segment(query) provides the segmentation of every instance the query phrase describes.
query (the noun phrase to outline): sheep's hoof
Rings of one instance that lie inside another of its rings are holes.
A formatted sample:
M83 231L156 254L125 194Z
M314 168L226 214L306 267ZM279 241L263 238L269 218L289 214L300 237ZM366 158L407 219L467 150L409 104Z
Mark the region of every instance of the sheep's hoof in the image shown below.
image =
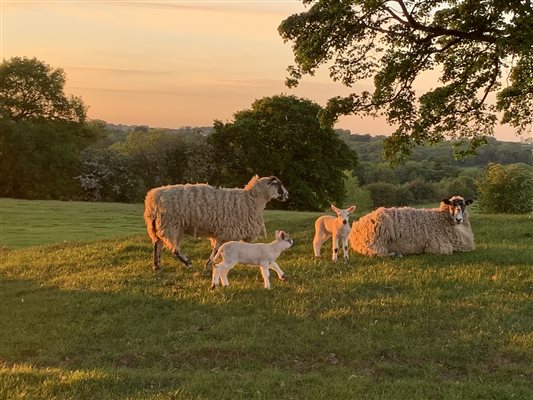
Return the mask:
M215 284L212 284L210 287L211 290L214 290L216 286Z
M157 265L155 265L152 267L153 271L160 271L161 269L161 267Z
M282 275L281 280L286 281L288 279L287 275L283 274L285 275Z

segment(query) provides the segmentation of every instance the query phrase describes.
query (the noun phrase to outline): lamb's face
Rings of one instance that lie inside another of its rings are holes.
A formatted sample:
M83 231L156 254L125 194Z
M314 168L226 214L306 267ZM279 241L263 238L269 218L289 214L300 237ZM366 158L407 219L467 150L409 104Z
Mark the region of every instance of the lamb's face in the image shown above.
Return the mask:
M285 201L288 199L288 195L289 195L287 190L283 185L281 181L276 177L274 176L270 176L269 178L269 182L268 184L270 189L273 193L274 194L273 198L275 198L280 201Z
M276 231L276 240L282 243L284 249L288 249L289 248L293 245L293 241L288 234L283 231Z
M346 209L340 209L336 207L332 204L331 207L333 211L337 214L337 219L344 225L348 225L349 221L349 217L353 212L356 208L356 206L352 206Z
M448 199L443 199L442 202L448 205L449 214L452 220L456 225L460 225L463 222L466 205L472 204L474 200L464 200L464 198L460 196L454 196Z

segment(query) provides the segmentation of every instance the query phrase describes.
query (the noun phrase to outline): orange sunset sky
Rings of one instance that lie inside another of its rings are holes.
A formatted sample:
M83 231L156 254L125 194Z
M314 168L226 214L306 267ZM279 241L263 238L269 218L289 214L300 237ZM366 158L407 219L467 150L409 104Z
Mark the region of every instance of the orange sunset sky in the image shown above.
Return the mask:
M66 93L80 96L89 107L88 117L118 124L173 128L184 126L211 126L214 120L231 121L235 112L249 108L255 99L282 93L306 97L324 106L329 97L348 94L351 90L331 81L326 70L320 71L316 76L304 78L297 89L289 89L284 84L287 66L294 63L290 43L284 43L276 29L284 18L307 8L298 0L277 1L118 1L68 0L46 1L0 0L1 20L1 59L8 59L17 56L36 57L54 67L62 67L67 75ZM356 133L389 134L394 130L383 120L350 116L341 118L336 126ZM520 141L509 127L498 127L496 137L501 140ZM420 88L434 87L437 83L434 76L427 74L419 83Z

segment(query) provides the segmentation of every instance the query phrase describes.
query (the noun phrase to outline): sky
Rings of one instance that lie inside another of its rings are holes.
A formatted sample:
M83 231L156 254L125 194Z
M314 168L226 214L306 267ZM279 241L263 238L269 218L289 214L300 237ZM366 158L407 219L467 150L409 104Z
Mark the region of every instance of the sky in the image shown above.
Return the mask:
M232 122L234 113L249 108L256 99L281 94L304 97L324 106L330 97L371 88L362 84L350 89L331 81L326 70L320 70L314 77L305 77L296 89L285 87L286 68L293 63L291 43L284 43L277 30L281 22L292 14L305 11L306 7L299 0L171 1L159 0L151 1L39 0L0 0L0 58L6 60L12 57L35 57L53 67L63 68L67 76L66 93L81 97L88 108L88 118L104 120L108 123L168 128L212 126L214 120ZM389 135L395 130L382 119L364 118L352 115L341 117L335 127L345 129L357 134ZM497 127L496 139L514 141L520 140L509 127ZM430 74L423 78L420 85L428 88L436 86L435 77Z

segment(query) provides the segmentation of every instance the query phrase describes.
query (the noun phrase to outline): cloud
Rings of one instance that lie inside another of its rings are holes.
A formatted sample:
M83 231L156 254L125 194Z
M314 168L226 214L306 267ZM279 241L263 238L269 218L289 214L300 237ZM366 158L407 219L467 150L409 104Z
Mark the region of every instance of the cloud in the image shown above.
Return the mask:
M172 73L170 71L158 70L146 70L126 68L115 67L101 66L83 66L75 65L64 68L74 71L93 72L101 72L115 74L122 74L139 75L147 76L162 75L169 75Z

